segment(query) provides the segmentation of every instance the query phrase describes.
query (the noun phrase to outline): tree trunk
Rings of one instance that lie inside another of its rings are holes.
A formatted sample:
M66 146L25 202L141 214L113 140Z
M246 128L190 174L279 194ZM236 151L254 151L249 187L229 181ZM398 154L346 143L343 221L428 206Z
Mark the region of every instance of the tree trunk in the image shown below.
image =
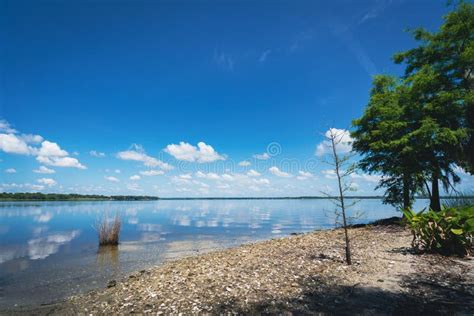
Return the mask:
M350 241L348 233L346 216L343 189L340 172L339 158L336 151L336 145L335 140L333 135L331 135L332 148L335 165L335 169L337 177L338 183L339 194L340 200L343 219L343 223L345 236L345 242L346 246L345 249L346 261L347 265L352 265L350 245Z
M411 207L410 198L409 178L409 175L406 173L404 173L403 178L403 209L406 210L410 208Z
M430 205L430 209L437 212L441 211L440 197L439 192L439 177L437 172L433 172L432 183L431 196Z

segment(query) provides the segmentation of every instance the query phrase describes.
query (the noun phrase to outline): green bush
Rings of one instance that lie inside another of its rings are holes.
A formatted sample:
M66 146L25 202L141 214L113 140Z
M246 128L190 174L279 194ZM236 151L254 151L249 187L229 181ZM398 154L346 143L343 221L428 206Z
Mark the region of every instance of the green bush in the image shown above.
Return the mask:
M447 255L455 254L463 256L472 250L473 245L474 227L474 206L454 208L445 208L439 212L421 210L418 214L410 210L404 210L404 217L414 236L412 245L416 250L423 251L435 252Z

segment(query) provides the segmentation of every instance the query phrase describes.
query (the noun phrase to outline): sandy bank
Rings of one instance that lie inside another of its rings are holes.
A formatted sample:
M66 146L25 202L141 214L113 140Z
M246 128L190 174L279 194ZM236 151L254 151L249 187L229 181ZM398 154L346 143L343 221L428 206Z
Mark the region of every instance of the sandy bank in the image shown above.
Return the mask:
M106 314L151 313L155 314L224 313L228 312L249 314L272 313L287 311L307 314L326 313L350 314L435 313L451 313L455 312L472 314L474 310L474 264L471 258L446 258L435 255L418 255L410 252L411 233L397 226L370 226L350 229L352 239L354 265L346 266L343 261L343 230L320 231L241 246L236 248L186 258L166 263L149 270L138 272L126 279L110 282L110 287L72 298L63 303L32 310L16 311L22 313L49 314Z

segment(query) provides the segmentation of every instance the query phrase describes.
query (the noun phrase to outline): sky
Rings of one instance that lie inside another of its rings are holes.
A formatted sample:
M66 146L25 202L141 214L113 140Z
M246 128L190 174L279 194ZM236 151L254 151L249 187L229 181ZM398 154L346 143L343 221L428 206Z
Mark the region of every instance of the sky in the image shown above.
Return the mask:
M434 32L442 22L441 17L449 11L445 1L420 0L322 1L48 1L0 0L0 92L0 191L13 192L33 191L70 193L154 195L163 197L226 196L300 196L334 192L336 181L325 161L327 152L325 134L331 126L339 129L347 141L339 150L344 153L350 150L351 121L361 116L367 103L372 76L376 74L402 74L403 67L392 62L393 54L417 45L405 29L422 26ZM380 176L359 173L349 178L357 195L372 195ZM459 189L472 187L474 179L459 169L463 181Z

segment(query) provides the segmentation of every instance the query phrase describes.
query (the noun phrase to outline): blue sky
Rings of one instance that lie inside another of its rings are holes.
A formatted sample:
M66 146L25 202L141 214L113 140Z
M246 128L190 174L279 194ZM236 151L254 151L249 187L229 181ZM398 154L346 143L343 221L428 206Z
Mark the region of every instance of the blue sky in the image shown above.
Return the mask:
M449 10L443 1L251 1L9 1L1 0L0 37L5 44L1 49L0 127L3 138L0 142L1 190L6 191L28 191L118 194L149 194L163 196L254 196L319 195L321 190L332 190L334 183L316 150L329 126L349 130L352 119L360 116L367 102L372 75L380 73L401 74L402 68L391 61L392 54L416 45L405 28L423 26L434 31L441 23L441 16ZM353 178L359 194L372 194L377 177L362 174ZM463 175L465 188L474 183L471 176Z

